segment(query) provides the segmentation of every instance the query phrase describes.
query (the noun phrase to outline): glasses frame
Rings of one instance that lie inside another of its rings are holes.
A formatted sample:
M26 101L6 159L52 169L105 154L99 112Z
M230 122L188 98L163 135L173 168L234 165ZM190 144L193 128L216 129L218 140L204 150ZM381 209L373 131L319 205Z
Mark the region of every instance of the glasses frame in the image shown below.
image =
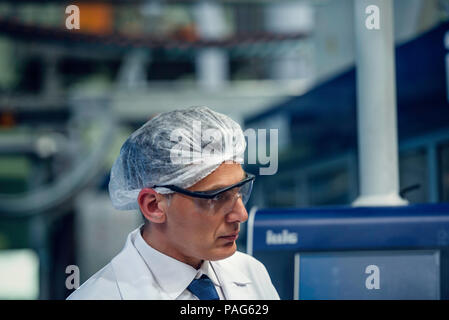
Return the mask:
M245 172L245 178L239 182L235 184L222 188L214 190L208 191L192 191L185 189L179 187L174 185L155 185L151 188L161 187L169 189L175 192L196 198L209 199L213 199L220 194L237 187L240 187L247 183L253 182L255 179L255 175Z

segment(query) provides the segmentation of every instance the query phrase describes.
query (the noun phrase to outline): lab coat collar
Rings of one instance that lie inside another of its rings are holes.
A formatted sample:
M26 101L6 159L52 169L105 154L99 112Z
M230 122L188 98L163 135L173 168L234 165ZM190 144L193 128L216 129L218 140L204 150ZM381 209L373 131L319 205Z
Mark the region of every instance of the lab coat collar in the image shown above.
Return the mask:
M239 270L237 270L233 264L229 263L229 260L233 258L231 257L221 260L211 262L211 265L217 275L218 279L222 285L222 289L226 300L242 300L250 299L251 295L250 290L252 284L250 279L244 274Z
M139 227L128 235L125 245L121 252L112 259L111 263L116 279L117 285L119 289L122 299L127 300L164 299L171 299L168 295L158 289L158 285L153 275L148 268L136 249L133 244L133 240L140 229Z

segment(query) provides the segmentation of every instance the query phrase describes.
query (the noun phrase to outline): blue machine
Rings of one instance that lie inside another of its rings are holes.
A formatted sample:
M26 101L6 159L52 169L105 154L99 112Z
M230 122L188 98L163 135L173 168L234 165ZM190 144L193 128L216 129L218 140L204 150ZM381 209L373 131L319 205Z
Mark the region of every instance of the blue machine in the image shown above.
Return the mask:
M281 299L449 299L449 204L421 204L398 207L328 207L301 209L279 209L251 210L248 225L247 251L266 266Z

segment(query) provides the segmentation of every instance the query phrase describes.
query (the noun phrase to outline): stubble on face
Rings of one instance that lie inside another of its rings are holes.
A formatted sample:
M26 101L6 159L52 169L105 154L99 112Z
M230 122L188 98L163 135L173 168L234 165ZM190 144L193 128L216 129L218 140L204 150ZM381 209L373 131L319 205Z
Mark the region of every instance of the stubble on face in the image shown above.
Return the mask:
M167 211L167 219L163 226L158 226L165 239L159 242L160 251L180 261L182 261L196 267L201 265L202 260L219 260L224 259L234 254L237 248L235 241L228 241L220 237L233 233L238 232L240 223L239 219L230 220L226 213L217 212L211 215L200 211L192 199L183 195L175 194L171 200L171 204ZM241 180L244 174L240 164L229 164L223 163L212 173L188 189L192 191L200 191L211 190L234 184ZM247 218L246 209L239 207L238 210L244 210Z

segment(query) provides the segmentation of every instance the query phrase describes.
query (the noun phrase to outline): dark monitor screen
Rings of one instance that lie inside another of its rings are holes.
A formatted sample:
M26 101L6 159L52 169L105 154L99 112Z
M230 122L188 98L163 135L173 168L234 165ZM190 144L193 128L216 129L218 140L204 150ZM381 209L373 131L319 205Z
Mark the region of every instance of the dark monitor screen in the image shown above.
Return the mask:
M323 299L330 300L361 299L365 300L374 299L386 300L391 299L429 299L433 300L440 299L440 250L389 250L387 251L360 251L338 252L307 252L295 254L294 265L294 299L308 300Z

